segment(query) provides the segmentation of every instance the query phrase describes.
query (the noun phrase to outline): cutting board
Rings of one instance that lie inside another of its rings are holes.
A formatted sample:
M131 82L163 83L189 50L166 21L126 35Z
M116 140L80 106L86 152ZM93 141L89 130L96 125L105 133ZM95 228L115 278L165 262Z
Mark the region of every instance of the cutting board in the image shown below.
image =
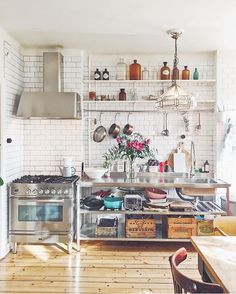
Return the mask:
M174 153L173 156L173 162L174 172L186 173L185 172L187 171L186 164L186 158L185 153L181 152L177 152L179 153Z
M191 157L190 153L186 150L184 148L183 144L180 143L178 148L180 148L179 152L185 155L185 170L186 168L185 172L186 172L190 169L191 165ZM176 149L174 149L169 155L168 160L169 164L173 171L176 171L174 165L174 155L177 154L178 154ZM178 167L177 168L178 170Z

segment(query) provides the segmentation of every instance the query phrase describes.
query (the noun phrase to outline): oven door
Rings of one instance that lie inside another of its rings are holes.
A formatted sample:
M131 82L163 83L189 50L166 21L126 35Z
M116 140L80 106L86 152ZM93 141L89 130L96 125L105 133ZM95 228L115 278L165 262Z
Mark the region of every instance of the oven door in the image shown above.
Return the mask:
M44 199L21 197L10 197L10 205L11 209L10 218L10 230L12 231L51 232L70 232L73 227L73 199L64 199L42 198Z

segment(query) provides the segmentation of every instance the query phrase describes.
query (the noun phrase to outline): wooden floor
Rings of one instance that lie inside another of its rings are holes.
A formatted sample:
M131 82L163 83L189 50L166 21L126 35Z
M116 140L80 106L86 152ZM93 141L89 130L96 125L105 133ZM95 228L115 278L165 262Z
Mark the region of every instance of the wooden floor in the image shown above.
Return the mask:
M83 242L81 248L81 253L75 251L70 255L64 252L65 245L22 245L18 247L18 253L15 255L11 253L4 259L0 261L0 293L25 293L48 293L52 294L65 293L107 293L111 294L126 293L130 294L134 293L138 294L161 293L166 294L173 293L172 279L168 259L169 255L182 245L186 247L189 253L188 259L182 267L185 273L195 278L199 278L197 267L197 256L190 244L136 243L113 243Z

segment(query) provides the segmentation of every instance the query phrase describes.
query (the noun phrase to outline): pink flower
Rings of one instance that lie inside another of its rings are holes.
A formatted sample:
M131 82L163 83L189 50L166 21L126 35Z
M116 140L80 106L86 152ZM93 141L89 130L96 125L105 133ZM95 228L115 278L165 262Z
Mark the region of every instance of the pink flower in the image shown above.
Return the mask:
M126 148L131 149L133 147L133 143L131 142L127 142L126 147Z
M150 139L146 139L145 141L146 142L144 143L149 145L151 141Z
M118 144L122 142L122 139L119 137L117 137L116 140Z
M138 151L142 151L144 147L144 144L141 142L132 142L132 145L133 149L137 150Z

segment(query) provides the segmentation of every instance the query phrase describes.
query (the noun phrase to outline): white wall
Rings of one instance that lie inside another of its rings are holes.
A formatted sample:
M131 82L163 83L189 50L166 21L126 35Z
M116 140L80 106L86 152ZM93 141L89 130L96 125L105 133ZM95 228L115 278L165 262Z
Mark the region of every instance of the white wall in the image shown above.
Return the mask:
M1 95L0 99L1 118L0 122L1 126L1 159L0 163L1 171L1 177L5 180L5 185L1 187L0 192L0 258L4 257L8 251L8 235L7 226L8 222L7 193L7 183L16 177L21 175L23 171L23 121L15 118L13 114L15 106L15 102L22 89L23 83L23 61L20 52L20 48L16 41L11 38L5 31L0 28L0 73ZM12 138L12 143L7 145L6 141L7 138Z

